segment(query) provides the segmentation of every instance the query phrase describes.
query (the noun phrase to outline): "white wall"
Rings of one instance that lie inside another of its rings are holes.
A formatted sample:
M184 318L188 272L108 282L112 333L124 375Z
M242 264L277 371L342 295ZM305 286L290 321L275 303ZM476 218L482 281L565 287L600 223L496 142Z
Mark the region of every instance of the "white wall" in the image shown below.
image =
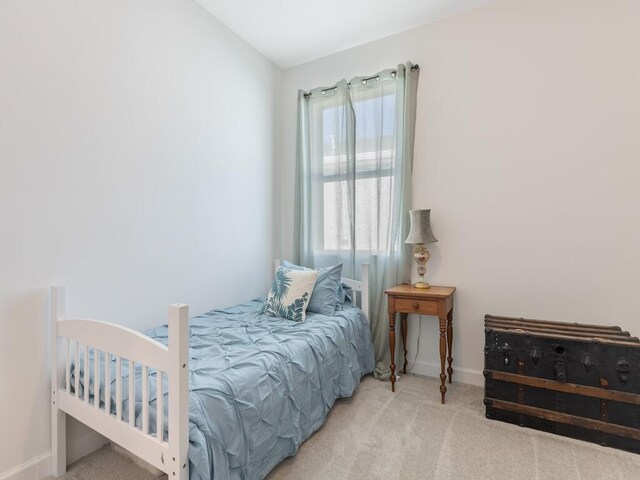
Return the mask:
M640 2L633 0L503 0L458 16L358 47L285 71L283 82L283 154L280 158L279 209L281 216L280 254L284 259L292 254L292 237L296 102L296 90L332 84L338 79L373 73L408 60L420 64L414 172L414 208L432 208L433 229L440 241L433 247L428 276L430 283L458 286L455 314L454 366L459 380L481 384L483 363L483 317L486 313L620 325L640 336L638 305L640 258L640 187ZM435 374L437 360L436 323L425 317L415 372ZM411 319L409 360L416 354L417 321Z
M187 302L193 314L238 302L266 293L272 260L272 182L280 71L193 2L182 0L150 0L70 1L7 0L0 2L0 474L35 459L34 471L46 465L49 448L48 288L53 282L68 286L68 313L104 319L142 329L165 322L168 303ZM71 427L70 441L78 440L87 431Z

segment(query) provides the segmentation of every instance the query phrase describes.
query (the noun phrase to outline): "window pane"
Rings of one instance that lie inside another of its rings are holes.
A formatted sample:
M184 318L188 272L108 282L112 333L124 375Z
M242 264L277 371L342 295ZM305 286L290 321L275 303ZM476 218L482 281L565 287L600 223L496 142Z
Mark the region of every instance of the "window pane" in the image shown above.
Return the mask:
M347 167L347 145L344 144L345 140L344 135L346 120L343 116L344 108L330 107L332 108L325 108L322 113L322 138L323 174L325 176L338 174L345 171Z
M347 182L341 181L334 181L324 183L324 250L339 250L351 248L351 236L349 212L350 207L348 198L348 186Z
M393 168L393 163L395 159L395 93L375 97L354 103L354 107L356 119L356 171L367 171Z
M357 199L356 206L356 251L376 251L387 250L389 245L390 223L390 204L392 197L392 184L390 175L385 177L375 177L356 180L356 195Z

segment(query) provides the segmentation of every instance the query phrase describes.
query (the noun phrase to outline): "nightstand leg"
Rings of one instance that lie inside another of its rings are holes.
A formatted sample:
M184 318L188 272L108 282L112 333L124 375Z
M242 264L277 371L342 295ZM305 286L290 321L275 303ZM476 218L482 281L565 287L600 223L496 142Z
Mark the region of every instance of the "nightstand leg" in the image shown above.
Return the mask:
M452 322L453 318L453 307L449 312L447 316L447 333L448 355L448 368L447 370L449 378L449 383L452 383L452 375L453 371L452 364L452 354L453 332Z
M404 355L403 372L405 375L407 372L407 352L408 354L407 347L407 320L408 314L404 313L400 313L401 323L401 329Z
M393 393L395 390L395 344L396 340L395 337L395 313L389 313L389 338L390 360L390 379Z
M446 343L446 339L447 319L444 317L439 317L439 322L440 340L439 345L440 351L441 371L440 375L441 385L440 384L441 400L442 404L446 403L445 402L445 395L447 391L446 384L445 364L446 350L447 346Z

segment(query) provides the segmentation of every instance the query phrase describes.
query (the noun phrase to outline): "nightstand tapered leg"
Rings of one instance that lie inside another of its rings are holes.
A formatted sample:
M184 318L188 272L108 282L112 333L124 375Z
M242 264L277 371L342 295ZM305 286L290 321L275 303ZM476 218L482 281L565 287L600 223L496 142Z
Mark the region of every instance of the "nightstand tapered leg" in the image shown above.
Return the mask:
M445 402L445 397L447 390L445 383L446 383L445 364L447 344L446 346L446 341L447 317L439 317L439 324L440 338L439 347L440 351L441 371L440 375L441 385L440 384L441 400L442 404L446 403Z
M448 355L448 367L447 371L449 379L449 383L452 383L452 375L453 371L452 364L452 354L453 332L452 322L453 318L453 307L449 312L447 316L447 333Z
M403 373L406 374L407 372L407 352L408 354L407 347L407 321L408 313L400 313L401 323L401 329L403 345L404 360L403 367Z
M395 334L395 313L389 313L389 338L390 360L390 377L392 392L396 391L395 390L395 341L396 343Z

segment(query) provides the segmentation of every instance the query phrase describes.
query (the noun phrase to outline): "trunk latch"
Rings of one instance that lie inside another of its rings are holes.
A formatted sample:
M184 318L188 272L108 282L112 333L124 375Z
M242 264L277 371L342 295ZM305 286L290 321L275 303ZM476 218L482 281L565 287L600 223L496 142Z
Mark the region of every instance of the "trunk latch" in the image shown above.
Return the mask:
M627 383L629 379L630 375L630 366L628 362L623 358L618 361L616 370L617 370L619 381L622 383Z
M498 348L501 352L503 356L503 361L505 365L509 365L510 361L511 353L511 347L507 344L509 343L506 343L502 346Z
M538 366L537 365L542 357L538 347L534 346L530 354L530 357L534 365Z
M591 361L588 353L586 353L583 358L582 363L586 373L590 373L591 370L593 365Z

